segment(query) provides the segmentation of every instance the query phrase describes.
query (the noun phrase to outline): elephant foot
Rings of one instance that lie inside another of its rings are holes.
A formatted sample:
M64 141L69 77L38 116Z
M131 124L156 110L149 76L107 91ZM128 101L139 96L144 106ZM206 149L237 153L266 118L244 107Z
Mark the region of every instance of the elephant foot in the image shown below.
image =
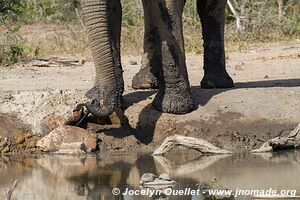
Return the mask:
M87 91L86 96L91 100L84 103L84 104L89 113L90 113L96 118L95 122L100 122L104 119L109 118L112 114L114 112L119 120L119 123L123 126L128 126L129 124L128 118L125 115L125 108L123 105L123 99L121 95L118 100L114 100L113 92L110 93L106 92L105 93L101 92L99 88L97 87L93 87L93 88Z
M190 112L194 110L195 108L194 100L189 92L183 95L179 93L177 93L173 91L171 92L166 91L164 92L158 92L152 104L156 110L158 110L166 113L179 114L185 114Z
M121 109L123 104L122 102L123 102L121 97L116 97L116 92L112 91L101 91L99 87L93 87L93 88L87 91L86 96L90 100L85 103L85 106L89 112L93 115L97 117L107 117L111 115L114 111L119 108Z
M204 77L201 82L201 87L205 89L222 88L230 88L234 87L234 83L232 79L228 74L227 72L223 73L217 73L211 74L213 73L208 74L208 73L204 75Z
M135 89L157 89L158 87L158 82L156 78L150 70L150 67L142 67L139 72L133 77L132 84L132 88Z

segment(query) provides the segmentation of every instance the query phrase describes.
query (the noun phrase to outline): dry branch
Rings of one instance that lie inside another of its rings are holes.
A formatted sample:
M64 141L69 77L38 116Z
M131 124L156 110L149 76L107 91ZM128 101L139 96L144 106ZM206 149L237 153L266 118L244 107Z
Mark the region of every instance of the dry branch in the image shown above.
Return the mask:
M5 200L10 200L14 190L15 190L16 187L18 182L19 181L15 180L12 185L6 193Z
M31 66L44 67L52 67L69 66L80 66L84 64L86 62L83 60L74 60L66 59L52 58L50 59L37 59L29 63Z
M276 150L285 149L296 149L300 148L300 123L289 135L287 138L279 137L278 137L271 139L265 143L258 149L252 151L253 153L268 152Z
M219 154L227 154L234 153L229 151L221 149L206 141L202 139L199 139L191 137L187 137L179 135L175 135L166 138L160 147L159 147L154 151L153 155L162 155L174 148L176 146L182 146L187 148L196 150L202 153Z
M239 15L237 11L234 7L233 2L232 4L231 0L228 0L227 3L232 13L236 19L237 29L239 31L243 31L245 29L242 24L242 17L240 16ZM234 4L238 4L235 2L234 0Z

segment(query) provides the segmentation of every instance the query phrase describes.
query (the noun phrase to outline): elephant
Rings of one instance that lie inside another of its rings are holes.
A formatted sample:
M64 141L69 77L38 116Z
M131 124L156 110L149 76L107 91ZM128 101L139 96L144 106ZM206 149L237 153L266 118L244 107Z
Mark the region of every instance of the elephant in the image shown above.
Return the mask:
M152 73L149 75L155 77L159 90L152 103L153 107L158 110L163 112L177 114L184 114L195 110L195 104L191 92L186 65L183 36L182 17L185 0L142 0L145 16L145 43L146 57L148 69L141 72ZM112 112L123 113L124 109L124 104L122 95L124 91L123 73L120 55L120 38L122 13L120 0L83 0L81 1L84 20L89 40L89 44L94 60L96 71L96 76L94 86L85 94L90 100L84 104L88 111L92 114L98 117L109 116ZM212 87L230 87L234 84L225 69L224 40L224 12L226 1L220 0L198 0L198 8L202 21L205 52L205 67L206 75L202 81L204 86L208 88Z
M227 1L225 0L197 0L197 11L201 21L202 29L202 33L204 41L204 77L201 82L201 88L230 88L234 86L233 81L226 71L225 61L224 38L224 27L225 9ZM154 38L156 37L153 30L155 26L152 22L149 10L144 5L145 15L144 54L142 60L142 65L140 71L133 77L132 86L135 89L154 89L158 88L158 82L155 75L153 73L152 67L161 64L157 62L159 56Z

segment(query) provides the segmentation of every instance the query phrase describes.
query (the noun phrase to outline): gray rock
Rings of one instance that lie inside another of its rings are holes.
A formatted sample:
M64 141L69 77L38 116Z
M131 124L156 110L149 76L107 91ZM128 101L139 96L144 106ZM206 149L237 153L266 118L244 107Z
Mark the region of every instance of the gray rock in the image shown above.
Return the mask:
M172 180L169 174L165 173L162 174L157 178L161 180L172 181Z
M151 173L146 173L141 177L140 181L141 179L141 182L145 183L146 182L153 182L157 177L155 174Z

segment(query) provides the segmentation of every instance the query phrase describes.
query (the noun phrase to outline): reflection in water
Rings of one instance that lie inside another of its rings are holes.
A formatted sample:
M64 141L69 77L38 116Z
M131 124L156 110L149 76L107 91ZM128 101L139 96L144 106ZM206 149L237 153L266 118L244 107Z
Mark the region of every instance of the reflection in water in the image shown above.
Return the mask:
M214 188L243 189L262 189L267 190L271 188L277 190L288 189L292 189L300 191L300 152L294 151L290 152L267 154L260 154L254 155L244 154L228 156L206 156L197 158L193 155L188 154L174 155L168 155L168 158L160 157L153 157L149 155L111 155L104 158L90 157L84 157L44 156L40 158L28 158L22 159L4 158L0 158L0 199L4 198L4 189L8 187L17 178L19 182L13 196L17 199L28 199L32 200L37 199L87 199L108 200L117 199L132 200L139 199L143 200L150 199L199 200L203 197L178 196L168 197L148 197L113 196L111 192L113 188L118 188L124 192L126 188L133 189L140 189L139 182L141 176L145 173L150 172L156 174L160 174L165 172L170 173L172 178L177 182L175 189L183 189L188 188L197 189L199 185L213 185ZM194 159L189 160L190 156Z

